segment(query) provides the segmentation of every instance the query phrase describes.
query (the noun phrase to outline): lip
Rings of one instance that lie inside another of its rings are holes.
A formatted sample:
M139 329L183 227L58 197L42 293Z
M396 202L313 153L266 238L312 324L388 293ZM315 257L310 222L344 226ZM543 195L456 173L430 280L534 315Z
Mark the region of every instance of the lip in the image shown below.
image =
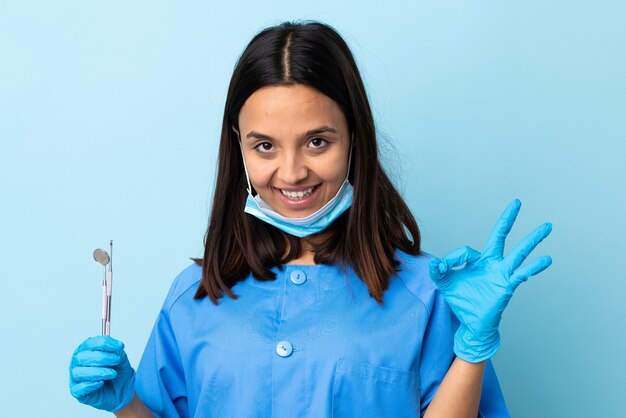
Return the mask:
M304 187L292 188L275 188L275 192L282 203L286 209L291 210L298 211L302 210L309 209L314 206L320 193L321 188L320 185L322 184L316 184L318 185ZM303 191L309 189L310 187L314 187L313 192L305 198L297 200L293 200L283 194L281 190L292 192Z

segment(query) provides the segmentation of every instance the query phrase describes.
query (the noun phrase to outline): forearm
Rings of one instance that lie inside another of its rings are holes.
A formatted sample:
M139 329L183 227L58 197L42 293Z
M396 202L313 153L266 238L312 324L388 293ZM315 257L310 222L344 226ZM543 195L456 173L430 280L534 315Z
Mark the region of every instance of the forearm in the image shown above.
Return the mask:
M474 363L469 363L457 357L446 374L443 380L428 407L425 414L425 418L476 418L478 414L478 408L481 394L483 374L486 362Z
M121 418L155 418L154 416L143 403L137 395L136 393L132 400L123 408L114 413L116 417Z

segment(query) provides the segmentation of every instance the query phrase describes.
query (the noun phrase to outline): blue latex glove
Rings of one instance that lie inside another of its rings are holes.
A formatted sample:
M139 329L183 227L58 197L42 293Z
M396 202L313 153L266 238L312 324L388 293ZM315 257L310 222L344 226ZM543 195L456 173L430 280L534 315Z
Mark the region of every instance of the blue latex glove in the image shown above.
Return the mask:
M439 288L450 307L460 321L460 325L455 335L454 351L457 356L466 361L476 363L492 357L501 345L498 329L502 314L517 287L531 276L539 273L551 265L552 259L548 256L541 257L522 267L521 265L535 247L551 233L552 225L545 222L526 237L505 258L503 254L506 237L510 231L520 209L522 203L516 199L504 211L493 229L482 253L468 247L462 247L448 253L440 259L432 259L429 266L430 276Z
M114 412L124 407L132 400L134 393L135 372L129 362L122 342L105 335L89 338L79 345L72 357L70 365L70 392L81 403L110 412Z

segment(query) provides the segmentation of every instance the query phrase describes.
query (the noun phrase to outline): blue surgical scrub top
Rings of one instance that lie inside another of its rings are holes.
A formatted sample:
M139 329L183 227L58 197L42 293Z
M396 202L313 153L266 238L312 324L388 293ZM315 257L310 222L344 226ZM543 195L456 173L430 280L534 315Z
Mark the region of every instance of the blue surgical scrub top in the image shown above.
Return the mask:
M273 281L258 281L251 276L231 288L240 297L235 300L225 296L216 307L207 297L197 301L194 296L201 278L201 266L193 264L180 273L174 282L157 319L138 368L135 391L157 417L290 417L366 417L385 418L417 417L423 415L453 360L453 335L458 323L428 274L429 256L411 256L399 251L400 271L391 279L381 306L369 294L366 286L350 268L328 265L283 265L282 269L274 268L278 278ZM479 414L488 417L509 417L493 367L488 363L485 372Z

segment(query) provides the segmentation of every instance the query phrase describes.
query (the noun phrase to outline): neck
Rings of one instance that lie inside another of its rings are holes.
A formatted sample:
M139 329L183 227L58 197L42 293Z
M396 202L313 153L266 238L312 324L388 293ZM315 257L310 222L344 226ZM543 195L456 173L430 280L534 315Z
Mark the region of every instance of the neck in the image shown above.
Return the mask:
M314 258L316 245L317 245L324 241L328 237L328 233L322 232L323 233L316 234L312 236L300 238L299 240L301 248L301 252L300 256L286 263L287 264L315 265Z
M300 257L293 259L286 263L287 264L311 265L315 265L314 258L314 252L312 251L303 251Z

